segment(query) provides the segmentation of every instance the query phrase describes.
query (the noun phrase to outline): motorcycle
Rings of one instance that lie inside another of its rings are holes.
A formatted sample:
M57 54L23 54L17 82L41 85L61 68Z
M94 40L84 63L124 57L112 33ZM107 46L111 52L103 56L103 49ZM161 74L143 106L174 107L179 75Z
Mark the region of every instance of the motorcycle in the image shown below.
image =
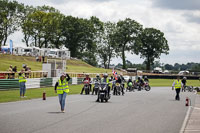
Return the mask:
M93 95L94 91L96 96L99 90L100 83L97 79L96 81L95 79L94 84L92 95Z
M148 82L144 82L143 89L147 90L145 91L150 91L151 88Z
M141 87L140 83L136 82L135 82L133 86L133 89L135 89L139 91L141 91Z
M90 84L89 80L85 80L84 82L84 86L85 94L88 95L89 95L90 91L90 87L89 84Z
M113 95L120 95L121 93L121 88L122 90L120 83L116 83L115 86L114 90Z
M110 98L110 94L108 94L108 84L106 83L101 83L100 87L99 88L99 95L98 93L100 101L102 102L106 101L104 102L108 102L108 101Z
M139 91L143 90L150 91L151 88L148 82L144 82L143 84L141 83L135 83L134 85L134 89L137 89Z
M184 86L184 90L189 92L193 92L194 88L193 90L193 86Z
M127 85L126 91L130 90L128 91L134 91L133 84L134 83L130 82L127 84Z

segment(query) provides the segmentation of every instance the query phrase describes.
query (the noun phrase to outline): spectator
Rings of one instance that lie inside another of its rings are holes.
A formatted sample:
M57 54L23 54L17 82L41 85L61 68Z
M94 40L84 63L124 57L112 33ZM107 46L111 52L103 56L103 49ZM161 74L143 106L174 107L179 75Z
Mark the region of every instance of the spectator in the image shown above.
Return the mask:
M45 61L45 56L43 54L42 59L43 64Z
M8 75L8 79L12 79L12 74L13 68L11 64L8 70L9 71Z
M39 60L39 57L37 55L36 57L36 62L40 61Z
M16 66L11 70L13 71L12 76L13 80L15 78L15 74L17 71L17 66Z
M22 68L26 69L24 68L26 68L26 64L24 63L22 64Z
M27 65L25 71L25 75L28 79L29 77L31 72L31 68L28 66Z

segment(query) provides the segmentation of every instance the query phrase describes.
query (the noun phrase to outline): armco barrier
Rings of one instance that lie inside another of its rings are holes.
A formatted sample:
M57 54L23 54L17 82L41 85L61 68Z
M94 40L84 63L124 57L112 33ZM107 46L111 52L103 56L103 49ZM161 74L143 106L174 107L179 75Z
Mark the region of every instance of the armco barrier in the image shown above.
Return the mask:
M47 87L52 86L52 82L53 82L52 78L41 78L40 81L40 87L44 87L49 86Z
M19 88L19 83L18 79L0 79L0 90L7 89L15 89Z
M27 79L26 86L27 89L33 88L37 88L48 87L55 86L55 83L58 81L59 77L56 77L52 78L35 78ZM19 89L19 80L17 79L0 79L0 90L15 89ZM83 82L83 78L71 78L69 82L69 84L82 84Z
M34 88L40 88L40 78L33 78L31 79L27 79L26 86L27 89Z

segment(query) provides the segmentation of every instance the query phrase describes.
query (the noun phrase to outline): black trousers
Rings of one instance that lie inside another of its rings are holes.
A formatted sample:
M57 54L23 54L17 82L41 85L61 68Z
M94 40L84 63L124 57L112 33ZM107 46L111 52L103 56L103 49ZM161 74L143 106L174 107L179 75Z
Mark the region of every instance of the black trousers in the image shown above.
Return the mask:
M89 91L91 91L92 86L93 85L89 84ZM84 88L85 87L83 87L80 94L83 94Z
M181 88L177 88L175 89L176 91L176 95L175 100L180 100L180 96L179 95Z
M117 95L117 92L116 87L115 85L113 92L113 94ZM124 94L124 88L121 84L121 90L123 96Z

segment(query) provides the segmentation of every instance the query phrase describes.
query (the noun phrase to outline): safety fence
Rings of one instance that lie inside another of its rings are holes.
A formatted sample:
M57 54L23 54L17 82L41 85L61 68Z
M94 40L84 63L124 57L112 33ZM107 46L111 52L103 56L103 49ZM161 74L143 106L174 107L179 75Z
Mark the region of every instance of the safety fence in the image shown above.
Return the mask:
M59 78L60 77L56 77L52 78L35 78L27 79L26 86L27 89L34 88L51 87L55 85ZM19 80L17 79L0 79L0 90L1 90L18 89L19 87ZM81 84L83 80L83 78L72 77L69 82L69 84Z
M46 71L27 71L29 72L25 72L25 76L28 78L40 78L47 77L48 72ZM4 72L0 71L0 79L18 79L19 73L20 72Z

